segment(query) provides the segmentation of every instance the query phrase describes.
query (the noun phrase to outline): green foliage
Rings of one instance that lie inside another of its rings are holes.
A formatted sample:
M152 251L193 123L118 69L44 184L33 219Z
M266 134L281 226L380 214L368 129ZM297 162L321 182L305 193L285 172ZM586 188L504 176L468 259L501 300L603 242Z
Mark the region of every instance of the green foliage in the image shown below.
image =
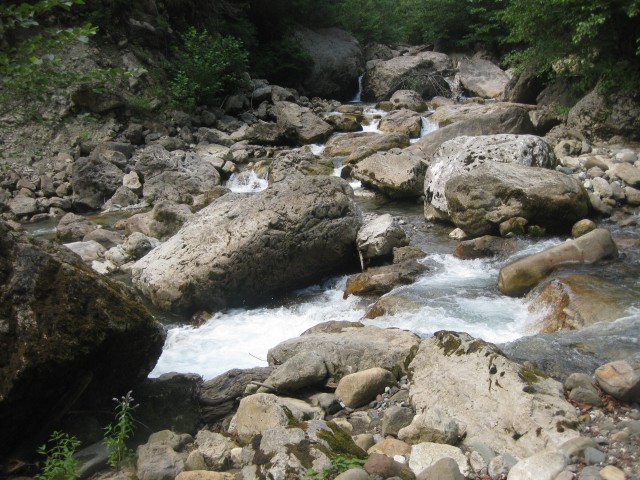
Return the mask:
M403 23L408 17L403 16L407 13L402 7L402 3L395 0L342 0L334 6L332 11L335 23L341 27L353 33L362 44L375 43L393 44L403 40Z
M248 65L248 55L242 44L238 39L231 37L214 37L205 30L199 31L195 28L191 28L182 35L182 47L175 49L175 60L172 66L173 78L170 82L170 91L175 105L188 110L193 110L197 105L211 104L216 100L226 95L234 93L245 85L246 73Z
M267 78L272 82L279 85L295 85L304 79L308 74L313 66L313 60L311 57L294 38L284 38L272 41L258 49L251 56L251 70L253 78Z
M638 14L640 10L640 0L508 0L501 16L508 28L506 41L518 48L506 58L513 65L519 68L533 68L540 72L553 72L558 75L583 77L585 90L600 82L600 87L606 91L636 91L640 85L640 19Z
M333 479L340 474L352 468L360 468L365 464L366 460L357 458L342 454L338 454L330 458L330 465L320 471L316 471L310 468L306 473L306 478L309 480L329 480Z
M113 468L120 469L133 459L133 452L127 447L126 442L133 434L134 429L133 420L133 412L138 405L133 405L134 399L131 391L119 399L112 399L116 402L114 422L105 427L104 443L109 453L108 464Z
M41 473L35 476L35 480L73 480L78 478L77 467L78 462L73 456L81 442L65 433L58 431L54 431L49 438L48 445L44 444L38 448L37 452L45 457L43 468Z

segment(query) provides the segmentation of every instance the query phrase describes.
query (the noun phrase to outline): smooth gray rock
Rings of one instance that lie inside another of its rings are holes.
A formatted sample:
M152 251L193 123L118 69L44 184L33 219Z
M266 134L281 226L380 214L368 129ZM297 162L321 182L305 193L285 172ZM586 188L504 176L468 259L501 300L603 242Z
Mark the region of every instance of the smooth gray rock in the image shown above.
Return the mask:
M103 155L93 155L89 157L82 157L78 159L73 163L72 179L72 184L74 195L73 202L78 208L85 209L99 209L113 194L122 183L122 179L125 174L117 166L105 159Z
M71 213L66 213L59 221L56 227L56 236L61 242L65 242L82 240L85 236L98 228L96 224L85 217Z
M382 435L386 437L389 435L397 437L400 430L408 425L412 422L414 416L414 412L411 408L394 405L385 410L382 419Z
M327 369L322 357L314 353L300 353L290 358L276 369L263 383L275 388L277 392L285 391L292 392L321 383L327 375Z
M500 163L516 163L522 165L549 168L554 168L557 163L556 157L548 143L539 137L527 135L498 134L500 135L470 136L463 136L443 143L435 153L428 168L424 183L425 207L425 215L428 220L439 219L446 219L449 213L445 190L448 182L456 176L473 170L485 164Z
M360 371L344 376L339 382L335 392L336 397L340 399L347 407L353 408L357 408L365 405L375 398L377 394L383 393L386 387L392 386L395 382L395 376L389 371L379 367L375 367L370 369Z
M496 98L502 95L509 80L509 75L492 62L482 57L482 53L478 52L472 58L464 57L459 63L458 68L461 85L473 96L478 96L484 98Z
M427 165L420 156L405 150L398 151L393 150L386 152L374 154L358 162L351 171L352 178L360 180L365 186L378 191L391 198L418 198L422 193Z
M379 257L388 258L392 253L394 248L408 245L409 241L405 232L394 217L389 214L384 214L377 217L363 225L358 232L356 239L356 245L363 259L368 260L375 259Z
M416 480L464 480L465 477L461 473L458 465L454 459L446 457L437 461L432 465L417 475Z
M275 102L275 111L277 119L277 124L283 136L290 140L294 145L299 144L321 143L325 141L333 131L332 126L321 119L307 107L303 107L292 102Z
M617 399L630 402L636 402L640 401L640 362L633 359L628 359L611 362L601 366L595 371L595 377L598 384L602 390Z
M397 132L404 133L412 137L419 137L422 125L422 118L417 112L407 109L399 109L391 112L380 120L378 128L384 132Z
M203 209L170 239L134 265L132 272L133 282L156 306L166 310L192 312L202 309L218 309L236 305L254 304L286 291L310 284L329 274L341 271L355 260L355 238L361 223L361 214L353 199L353 193L347 183L337 177L293 175L291 179L274 184L269 188L250 197L240 194L227 194Z
M341 377L347 374L375 367L380 367L391 371L406 372L406 367L416 351L420 341L419 337L411 332L397 329L383 329L375 326L357 327L346 326L337 332L317 333L304 334L300 337L287 340L269 350L268 359L270 365L280 364L300 352L315 352L323 358L330 374L335 377Z
M510 469L507 480L554 480L558 474L562 472L567 464L567 458L561 453L550 451L543 451L521 460Z
M427 107L421 95L417 92L413 90L398 90L391 95L390 101L394 109L407 109L416 112L423 112Z
M552 231L566 231L578 220L586 216L589 209L588 197L581 184L574 178L559 172L545 169L514 164L501 163L492 165L484 164L471 171L457 175L447 182L445 192L449 215L454 224L471 236L479 236L496 232L500 223L512 217L522 217L528 220L530 224L542 226Z

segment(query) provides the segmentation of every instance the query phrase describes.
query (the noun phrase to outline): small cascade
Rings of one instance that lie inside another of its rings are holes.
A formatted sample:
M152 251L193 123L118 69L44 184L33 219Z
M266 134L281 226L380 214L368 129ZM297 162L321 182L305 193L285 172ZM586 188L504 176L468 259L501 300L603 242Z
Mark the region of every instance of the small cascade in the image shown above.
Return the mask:
M421 115L421 129L419 138L414 138L410 139L410 142L413 143L417 142L421 138L427 134L438 129L439 127L438 123L431 120L429 115Z
M263 190L267 188L268 184L267 178L262 178L258 176L254 170L246 170L239 173L235 173L231 175L227 183L227 187L234 193L255 193Z
M362 90L364 73L358 77L358 90L356 94L352 100L348 103L361 103Z
M465 98L464 92L462 87L460 78L457 72L454 77L445 78L445 80L448 84L450 89L450 98L456 101L459 101Z

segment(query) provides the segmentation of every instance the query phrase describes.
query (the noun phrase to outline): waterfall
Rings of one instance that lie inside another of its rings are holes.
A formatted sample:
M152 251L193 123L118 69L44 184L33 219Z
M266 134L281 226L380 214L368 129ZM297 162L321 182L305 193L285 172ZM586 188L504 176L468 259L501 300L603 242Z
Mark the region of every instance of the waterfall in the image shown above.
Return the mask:
M355 96L350 102L351 103L361 103L361 97L362 93L363 81L364 73L358 77L358 90Z

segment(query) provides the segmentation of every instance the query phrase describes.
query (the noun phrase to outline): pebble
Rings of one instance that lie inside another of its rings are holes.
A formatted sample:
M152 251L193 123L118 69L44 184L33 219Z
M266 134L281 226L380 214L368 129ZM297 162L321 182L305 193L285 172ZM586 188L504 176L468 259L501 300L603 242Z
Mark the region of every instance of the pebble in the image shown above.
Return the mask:
M602 480L625 480L626 477L623 471L614 466L609 465L603 468L599 473Z

